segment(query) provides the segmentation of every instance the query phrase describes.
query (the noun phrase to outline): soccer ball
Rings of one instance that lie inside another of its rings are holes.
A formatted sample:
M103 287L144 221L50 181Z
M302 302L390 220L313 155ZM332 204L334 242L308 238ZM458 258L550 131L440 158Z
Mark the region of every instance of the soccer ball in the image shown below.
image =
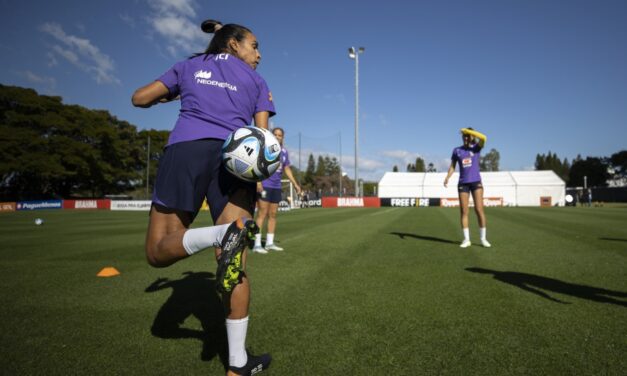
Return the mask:
M35 221L34 221L36 225L42 225L43 223L43 219L39 218L36 218Z
M229 172L240 179L249 182L257 182L268 178L278 169L280 162L279 156L281 149L281 145L273 134L268 130L251 126L239 128L228 136L222 147L222 157L224 165Z

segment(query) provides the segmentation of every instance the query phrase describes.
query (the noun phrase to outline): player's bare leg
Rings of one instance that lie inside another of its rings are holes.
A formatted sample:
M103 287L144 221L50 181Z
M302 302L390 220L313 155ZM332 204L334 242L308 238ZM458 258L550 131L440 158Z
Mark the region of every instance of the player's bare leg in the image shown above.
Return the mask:
M473 198L475 205L475 210L479 224L480 230L480 241L484 247L491 247L491 245L487 239L486 219L484 211L483 198L483 188L479 188L473 191Z
M268 215L269 207L269 202L262 200L258 200L257 205L257 215L256 222L258 226L260 231L255 238L255 242L254 246L252 250L254 253L267 254L268 252L262 247L261 240L261 232L263 228L264 221L265 221Z
M470 196L468 192L459 192L460 209L461 221L461 225L464 237L463 241L460 245L461 248L466 248L471 245L469 233L469 222L468 218L469 206L469 198Z
M145 245L145 250L148 263L155 267L166 267L180 260L189 256L183 246L182 239L189 226L191 221L188 213L171 209L156 205L153 205L151 209L148 228Z
M278 203L270 203L268 213L268 221L267 240L266 244L265 249L269 251L282 251L284 249L274 244L274 236L276 228L276 219L278 208Z

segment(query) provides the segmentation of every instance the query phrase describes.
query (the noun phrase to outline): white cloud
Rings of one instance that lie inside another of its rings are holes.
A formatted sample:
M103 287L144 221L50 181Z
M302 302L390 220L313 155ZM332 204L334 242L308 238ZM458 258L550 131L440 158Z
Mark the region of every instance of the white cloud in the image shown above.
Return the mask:
M71 51L63 48L57 45L53 45L52 49L56 54L64 58L69 62L76 65L81 65L78 55Z
M58 45L52 46L52 51L65 59L82 70L87 72L100 84L120 84L119 79L113 74L115 62L107 55L101 52L99 48L93 45L90 40L67 34L58 23L46 23L41 26L41 31L50 35L60 42L64 44L65 48ZM53 56L54 62L50 64L56 64L56 60Z
M196 13L194 9L196 5L194 0L149 0L149 5L154 9L160 13L164 14L171 13L177 13L184 16L190 17L194 17Z
M158 0L156 1L148 1L151 11L147 18L147 21L154 32L162 38L163 38L165 50L173 56L188 55L194 52L198 52L206 47L210 38L208 35L201 31L200 26L195 20L197 4L194 0Z
M55 56L52 52L48 52L46 55L48 59L48 64L46 64L50 67L57 66L58 64L58 62Z
M47 87L53 88L56 84L56 82L55 78L51 77L46 77L40 76L30 71L24 71L22 72L18 72L18 73L31 83L36 84L41 84Z

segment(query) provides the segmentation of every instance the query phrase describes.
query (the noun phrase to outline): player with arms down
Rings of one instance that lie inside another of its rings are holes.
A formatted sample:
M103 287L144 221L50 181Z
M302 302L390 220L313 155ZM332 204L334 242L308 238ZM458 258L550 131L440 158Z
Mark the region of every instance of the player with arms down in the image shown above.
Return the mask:
M279 204L282 198L281 187L281 181L283 172L294 186L298 195L301 193L301 189L294 176L291 170L288 151L284 146L284 132L283 128L277 127L271 130L281 145L280 158L280 167L267 179L257 183L257 189L260 194L258 202L258 210L256 222L261 231L263 228L264 222L267 218L267 232L265 248L261 245L261 232L256 235L253 252L265 254L269 251L283 251L283 249L274 243L274 238L276 227L276 218Z
M228 173L223 166L221 149L225 140L231 132L255 122L255 126L268 129L268 118L276 113L266 81L255 70L261 58L256 37L248 28L234 24L222 25L219 21L207 20L201 26L204 32L215 34L206 50L176 64L155 81L136 90L132 97L133 106L146 108L158 103L180 98L180 113L160 162L154 189L145 249L148 262L155 267L165 267L210 247L215 247L218 264L216 283L224 301L229 354L228 375L247 375L266 369L271 359L269 355L254 356L247 353L245 346L250 295L249 281L245 273L246 247L251 246L258 229L252 218L256 194L255 183L245 182ZM215 226L189 229L205 198L209 205Z
M480 152L484 146L487 139L485 135L470 128L461 129L463 145L455 148L452 153L451 162L447 175L444 181L444 186L447 187L449 179L455 170L455 165L459 164L460 174L458 185L458 192L460 204L461 218L461 223L464 239L459 247L465 248L471 246L469 231L468 213L469 209L469 199L470 193L472 193L475 211L478 219L480 230L480 239L483 246L487 248L491 246L486 237L486 219L483 206L483 187L480 174Z

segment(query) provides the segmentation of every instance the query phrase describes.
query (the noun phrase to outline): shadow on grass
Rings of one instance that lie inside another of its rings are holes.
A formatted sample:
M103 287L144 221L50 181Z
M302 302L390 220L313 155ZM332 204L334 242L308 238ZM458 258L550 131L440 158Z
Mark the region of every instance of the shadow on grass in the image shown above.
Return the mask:
M559 303L566 304L571 304L550 296L545 291L568 295L597 302L613 304L627 307L627 302L615 299L613 298L627 298L627 293L583 285L569 283L554 279L526 273L514 272L504 272L474 267L464 269L473 273L492 274L494 279L514 286L549 300Z
M207 272L185 272L183 278L176 280L170 280L166 278L159 278L146 288L145 292L149 293L171 288L173 292L157 313L150 331L155 337L167 339L178 339L193 338L202 341L203 345L201 356L202 361L208 361L218 355L225 368L228 363L228 345L225 324L225 317L222 302L216 291L214 274ZM193 316L201 323L202 330L186 328L183 325L185 320Z
M603 237L598 238L601 240L614 241L623 242L627 242L627 239L621 238L615 238Z
M431 241L446 243L457 244L457 242L446 239L438 238L439 237L425 236L416 234L406 233L394 232L392 232L389 234L399 236L399 238L404 239L405 237Z

